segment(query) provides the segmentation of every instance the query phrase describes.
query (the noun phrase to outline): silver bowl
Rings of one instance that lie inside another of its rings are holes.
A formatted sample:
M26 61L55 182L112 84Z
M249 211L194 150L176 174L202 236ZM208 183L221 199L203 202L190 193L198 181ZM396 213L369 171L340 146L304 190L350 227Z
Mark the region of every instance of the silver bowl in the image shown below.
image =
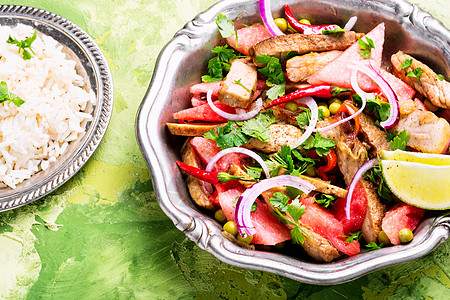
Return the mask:
M96 103L87 107L86 112L92 113L92 120L85 124L85 133L79 136L77 140L70 143L65 153L61 156L44 171L40 171L27 180L18 185L16 189L6 187L0 189L0 211L16 208L42 197L59 187L75 174L86 162L98 146L106 130L111 116L113 101L113 92L112 79L107 62L101 51L92 38L74 23L56 14L40 9L25 6L7 5L0 5L0 25L5 25L13 27L19 24L24 24L36 28L38 32L52 37L64 46L63 50L69 57L77 62L76 69L78 74L84 77L86 84L84 88L91 88L96 96Z
M215 17L221 12L231 19L239 19L235 24L261 22L258 11L258 1L231 0L217 3L206 11L198 15L181 29L160 53L150 86L138 112L136 126L137 139L142 153L150 169L157 198L163 210L172 220L176 226L201 247L226 263L240 267L268 271L307 283L325 285L338 284L352 280L379 269L413 260L423 256L430 252L449 237L450 227L450 213L440 212L428 215L416 229L414 240L409 244L390 247L370 252L362 252L355 256L341 259L331 263L317 263L304 256L293 256L272 252L246 249L239 247L222 236L221 227L210 214L194 204L189 195L184 178L174 162L180 159L180 148L185 139L171 135L166 128L165 123L174 121L172 115L176 111L189 107L189 86L200 81L200 76L206 73L208 59L211 58L211 49L222 42L215 23ZM381 21L386 22L386 38L383 62L389 67L389 56L400 49L420 59L448 78L450 74L450 31L430 15L413 5L401 0L357 0L347 1L333 0L311 1L283 1L272 1L272 9L274 17L281 16L283 5L288 4L295 15L301 15L317 23L332 23L343 24L353 15L358 15L358 21L354 29L359 32L367 32Z

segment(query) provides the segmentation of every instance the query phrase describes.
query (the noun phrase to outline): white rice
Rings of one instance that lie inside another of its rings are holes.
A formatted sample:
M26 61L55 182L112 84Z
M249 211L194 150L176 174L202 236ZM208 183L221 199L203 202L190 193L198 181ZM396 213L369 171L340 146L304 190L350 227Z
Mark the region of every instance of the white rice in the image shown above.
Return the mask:
M31 46L35 53L30 60L24 60L16 45L5 43L10 35L20 41L33 35L34 30L31 26L19 25L15 27L0 26L0 81L6 81L9 91L15 94L26 102L19 107L7 101L0 103L0 185L4 184L14 189L16 185L29 178L38 171L47 169L49 165L65 152L70 142L74 140L85 131L85 122L91 119L91 115L84 112L89 102L95 103L95 96L93 92L84 90L85 81L75 70L76 62L68 57L62 50L63 46L51 37L38 33L37 37Z

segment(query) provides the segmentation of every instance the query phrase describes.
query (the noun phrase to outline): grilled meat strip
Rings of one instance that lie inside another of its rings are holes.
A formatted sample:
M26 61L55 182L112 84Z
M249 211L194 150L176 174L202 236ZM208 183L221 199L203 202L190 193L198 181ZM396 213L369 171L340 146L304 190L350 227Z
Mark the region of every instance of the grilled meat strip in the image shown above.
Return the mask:
M286 70L288 79L293 82L302 82L306 81L309 76L313 74L320 69L333 60L343 52L336 50L332 51L320 52L312 52L304 55L298 56L293 57L286 62Z
M367 199L367 208L366 213L361 229L364 239L368 242L377 242L378 233L382 230L382 220L386 212L386 207L380 200L378 196L375 188L372 183L364 179L361 179L366 193Z
M210 201L203 186L203 182L191 175L187 175L187 183L189 192L191 196L195 203L202 207L212 210L216 209L215 205L212 203ZM190 138L182 145L181 153L182 161L187 164L198 168L202 168L201 163L198 158L190 143Z
M429 67L411 56L406 54L401 51L399 51L391 56L391 61L393 65L393 72L397 76L431 101L436 106L443 108L450 108L450 83L445 80L440 80L437 74ZM417 67L421 69L422 73L419 78L412 77L407 75L410 71L414 71ZM401 67L404 62L409 59L413 59L411 65L405 68Z
M347 122L328 130L319 133L323 136L332 139L336 145L337 164L344 178L345 183L349 185L357 171L367 160L367 151L364 145L358 140L350 123L351 122ZM319 122L317 127L320 128L327 126L345 117L342 113L341 113L327 119L327 120Z
M270 142L264 142L260 140L255 138L251 138L243 147L257 150L267 153L279 152L281 150L281 146L286 145L294 145L297 140L301 137L302 131L298 128L292 125L284 124L271 124L270 127Z
M250 48L249 52L252 57L255 64L260 67L264 65L256 63L255 57L263 54L280 58L280 56L283 61L287 53L294 51L301 55L310 52L318 52L334 50L344 50L354 43L365 34L348 31L340 35L306 35L298 33L286 35L274 36L260 42Z
M369 157L373 158L377 156L377 154L381 155L381 150L390 150L389 143L386 138L386 133L378 127L375 124L371 117L363 113L359 114L360 130L363 139L362 140L370 146L369 153Z

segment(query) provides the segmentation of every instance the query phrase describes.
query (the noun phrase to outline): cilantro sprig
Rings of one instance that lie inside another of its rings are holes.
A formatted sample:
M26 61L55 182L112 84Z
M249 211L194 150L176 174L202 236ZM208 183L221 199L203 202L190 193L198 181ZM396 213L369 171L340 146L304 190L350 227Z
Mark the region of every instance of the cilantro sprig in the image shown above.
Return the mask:
M224 126L220 126L216 128L217 132L214 130L207 132L204 136L205 138L216 141L217 146L222 149L241 146L247 142L252 137L256 138L264 142L268 142L270 139L270 131L269 126L277 121L270 112L262 112L253 118L243 121L232 121L228 120L228 123Z
M10 103L12 102L13 103L18 107L22 105L25 101L13 93L8 90L7 84L5 81L1 81L0 84L0 103L7 101Z
M281 168L285 169L284 174L292 175L297 176L304 173L310 168L314 167L315 163L315 160L307 157L303 157L300 152L296 149L291 149L289 145L283 145L280 151L267 160L266 159L266 163L269 167L271 175L276 176Z
M365 37L365 42L362 38L358 40L358 43L360 47L360 51L359 51L361 55L364 59L370 59L371 53L371 49L374 49L375 47L373 40L367 37Z
M351 243L355 241L359 241L361 239L362 235L362 231L361 230L359 231L350 233L348 236L344 235L339 235L346 238L346 243Z
M286 86L285 78L283 72L282 66L279 59L274 57L269 56L265 54L255 57L256 61L261 64L265 64L264 68L259 68L258 71L262 74L268 78L266 82L270 89L266 93L269 99L272 100L284 95Z
M382 99L377 96L376 96L372 99L367 99L365 111L369 112L370 113L375 113L375 115L380 122L385 121L389 118L390 114L390 104L381 100ZM362 103L362 98L358 95L356 94L352 96L353 100L357 105L359 107L361 107ZM379 122L376 122L377 125L379 125Z
M237 31L235 28L233 21L229 20L225 15L221 14L219 14L216 19L216 23L218 27L219 31L223 38L225 38L232 37L234 34L236 37L236 46L237 44Z
M383 243L382 244L381 242L379 246L376 242L371 242L367 244L366 247L370 249L367 249L367 251L372 251L381 249L384 246Z
M412 60L412 58L410 59L404 59L406 60L402 63L401 68L403 69L407 68L411 66L413 58Z
M387 203L391 203L393 201L392 197L392 193L386 183L382 173L381 164L378 165L368 171L364 177L366 179L372 182L377 189L377 193L383 201ZM380 158L377 159L380 160Z
M390 142L389 144L392 151L399 149L400 150L406 150L406 146L410 138L410 134L408 134L406 130L404 130L400 132L396 130L392 133L387 134L386 139Z
M233 59L238 58L233 49L228 48L228 45L223 46L217 46L211 51L217 55L208 61L208 75L202 76L202 82L210 82L219 81L223 79L223 78L230 69L231 65L230 63Z
M22 50L22 55L24 60L28 60L31 59L31 53L36 54L35 53L31 47L32 42L33 43L37 36L37 31L35 28L34 34L30 37L20 41L14 38L9 35L9 37L7 41L5 41L9 44L12 44L17 45L19 54Z
M411 77L416 78L419 85L419 86L421 85L420 78L420 77L423 73L422 69L419 67L413 70L408 72L407 75L407 76Z
M336 199L337 198L332 195L326 194L321 194L323 193L319 194L315 200L316 203L324 207L324 208L328 208L331 207Z
M321 157L330 153L331 149L336 147L336 145L333 140L332 140L328 138L324 137L318 133L315 134L308 137L305 141L300 147L304 149L305 150L310 151L315 150L317 154Z
M300 219L305 212L305 206L300 202L298 198L291 201L291 198L280 192L275 192L273 196L270 200L270 202L274 207L275 216L286 223L294 226L290 231L293 243L299 244L303 244L306 239L306 236L310 237L309 236L298 223ZM283 214L286 213L290 215L294 222L293 222Z

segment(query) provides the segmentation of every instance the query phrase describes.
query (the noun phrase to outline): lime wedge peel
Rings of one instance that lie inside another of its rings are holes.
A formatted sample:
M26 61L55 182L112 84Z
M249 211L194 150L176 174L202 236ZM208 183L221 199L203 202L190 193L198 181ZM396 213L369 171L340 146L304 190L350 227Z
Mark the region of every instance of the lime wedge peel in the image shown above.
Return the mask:
M429 158L430 154L426 154L426 160L430 164L416 162L393 160L387 160L383 159L381 162L381 168L386 182L391 191L402 201L411 205L430 210L442 210L450 208L450 164L442 165L432 165L433 158ZM393 154L396 159L404 154ZM383 153L383 158L385 157L385 153ZM437 162L442 163L439 159ZM394 152L392 151L384 151L387 152ZM423 158L418 159L423 161ZM389 157L390 153L386 156Z
M404 151L400 150L390 151L382 150L382 159L385 160L404 161L409 162L413 162L431 165L442 166L450 166L450 155L438 154L431 154L425 153ZM448 181L450 184L450 179Z

